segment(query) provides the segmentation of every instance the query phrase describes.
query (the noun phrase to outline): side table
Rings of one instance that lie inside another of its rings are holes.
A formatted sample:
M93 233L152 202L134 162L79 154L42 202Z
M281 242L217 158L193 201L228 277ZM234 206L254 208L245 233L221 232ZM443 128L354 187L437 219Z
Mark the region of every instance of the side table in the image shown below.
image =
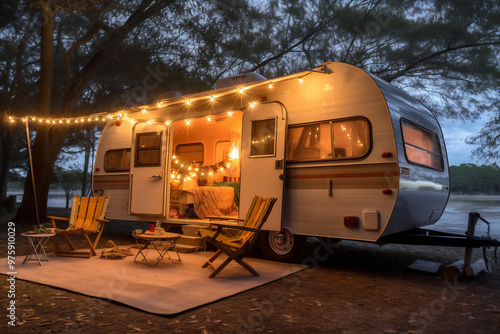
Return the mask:
M145 233L136 235L138 234L133 233L134 238L135 237L139 250L135 258L134 257L134 262L144 262L149 265L156 265L167 255L170 260L181 262L180 256L176 249L176 244L181 235L177 233L164 232L163 234L149 234ZM147 259L147 254L151 251L155 250L159 257L156 257L156 261ZM172 259L168 251L171 247L177 255L177 259ZM136 261L139 256L142 256L142 259ZM152 248L149 246L153 246Z
M27 238L31 249L29 254L25 258L22 264L24 264L29 261L37 261L41 267L42 262L48 263L49 261L46 254L45 249L45 245L49 239L56 235L53 233L22 233L21 236Z

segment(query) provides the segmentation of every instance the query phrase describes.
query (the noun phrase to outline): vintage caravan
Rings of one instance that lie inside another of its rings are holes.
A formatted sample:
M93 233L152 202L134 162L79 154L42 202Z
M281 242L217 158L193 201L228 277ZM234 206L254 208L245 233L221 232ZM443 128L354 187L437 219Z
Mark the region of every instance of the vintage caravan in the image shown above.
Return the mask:
M348 64L329 62L316 69L268 80L255 73L248 73L222 79L215 90L165 99L154 104L124 110L121 118L110 120L104 128L98 147L93 178L93 190L96 196L111 196L107 216L112 219L203 225L213 216L244 217L253 195L279 198L264 228L260 244L267 256L276 259L287 259L295 255L303 245L306 236L315 236L376 242L385 236L435 223L441 216L449 197L449 178L447 156L441 128L432 112L404 92L375 76Z

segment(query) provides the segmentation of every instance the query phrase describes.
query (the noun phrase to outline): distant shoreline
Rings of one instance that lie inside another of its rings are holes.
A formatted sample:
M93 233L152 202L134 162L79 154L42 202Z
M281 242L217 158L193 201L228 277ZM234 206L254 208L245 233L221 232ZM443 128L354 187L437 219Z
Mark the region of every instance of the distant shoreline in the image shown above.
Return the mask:
M500 195L496 195L478 194L450 194L450 200L468 200L479 201L477 200L484 201L500 201Z

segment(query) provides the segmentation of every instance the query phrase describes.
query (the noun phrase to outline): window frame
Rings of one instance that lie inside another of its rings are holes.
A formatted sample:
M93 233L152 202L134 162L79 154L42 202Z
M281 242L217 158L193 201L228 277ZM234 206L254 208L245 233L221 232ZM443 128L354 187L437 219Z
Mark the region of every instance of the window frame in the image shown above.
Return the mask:
M127 151L131 153L131 149L129 146L128 148L112 149L106 151L104 155L104 159L103 163L104 169L106 172L112 173L125 172L129 172L130 170L130 163L128 169L124 169L110 170L107 168L106 167L106 156L108 153L109 152L123 151Z
M162 147L163 133L160 131L154 131L152 132L137 133L135 138L136 142L135 149L134 166L135 168L146 167L157 167L162 165ZM144 151L152 151L156 149L159 153L158 163L153 163L147 164L143 163L139 163L138 159L139 157L139 152ZM138 147L140 142L139 137L148 135L152 134L159 135L159 146L152 146L145 148Z
M438 134L430 130L407 119L402 117L400 120L401 135L405 157L408 163L439 171L444 171L445 163L442 152L440 139ZM421 130L425 133L428 133L435 137L437 141L437 145L441 164L441 168L437 168L430 165L423 164L409 159L406 148L406 144L417 149L422 150L429 152L429 155L438 156L432 152L408 143L405 141L404 130L403 122L404 122Z
M180 157L178 150L179 147L195 145L201 145L203 149L203 158L201 162L197 161L196 163L202 165L205 161L205 145L201 142L198 141L198 142L185 143L177 144L174 149L174 155L178 157ZM192 161L187 161L190 163L192 163Z
M353 120L364 120L368 126L368 130L369 146L365 154L359 157L343 157L335 158L334 153L332 158L326 159L297 160L287 159L287 163L299 163L322 162L331 162L353 160L360 160L364 159L369 156L372 150L373 146L373 138L372 125L370 121L367 117L363 116L354 116L350 117L331 119L320 120L312 122L294 124L287 127L287 147L288 145L288 131L292 128L299 127L303 127L313 125L318 125L326 123L330 123L330 128L331 144L333 148L334 139L334 133L332 123L338 123ZM288 151L287 154L288 157Z
M251 124L250 133L251 136L250 141L250 153L249 157L252 158L265 158L274 157L276 156L277 148L277 135L278 117L274 116L276 117L270 117L261 119L251 120ZM253 131L253 127L254 123L264 121L269 121L271 120L275 121L274 122L274 126L273 147L273 153L271 154L266 154L256 155L252 154L252 147Z

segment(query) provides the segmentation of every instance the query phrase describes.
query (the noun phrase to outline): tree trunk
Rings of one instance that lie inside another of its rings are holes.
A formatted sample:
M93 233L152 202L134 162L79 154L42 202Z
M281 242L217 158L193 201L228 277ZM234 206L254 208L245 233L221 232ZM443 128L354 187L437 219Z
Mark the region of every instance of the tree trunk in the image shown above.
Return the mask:
M16 131L12 128L7 128L11 125L6 125L6 129L1 132L2 136L1 141L2 147L2 151L0 171L0 203L3 203L6 199L7 195L8 183L9 172L13 157L14 149L13 143L14 131Z
M119 53L119 48L123 41L134 28L167 6L175 2L174 0L154 2L154 0L143 0L122 26L116 30L102 45L89 61L72 79L65 94L60 110L61 114L70 114L88 83L92 80L99 71L103 69L111 58ZM45 221L47 214L47 205L48 193L55 163L58 154L62 148L67 131L64 127L52 127L48 126L41 126L37 133L35 145L33 152L33 161L37 199L40 221ZM41 68L40 91L37 106L38 115L49 115L50 93L52 85L54 30L54 18L52 9L47 5L41 4L40 8L43 20L41 35ZM31 178L27 178L23 200L13 221L20 222L36 222Z
M93 134L91 129L88 130L85 130L84 156L84 162L82 180L82 184L81 195L82 197L86 196L87 192L87 184L89 168L90 157L92 141Z
M48 160L53 154L53 148L50 144L49 138L50 132L48 125L40 125L37 132L35 145L32 153L34 170L34 176L37 195L35 199L31 177L27 177L25 185L23 199L15 217L14 221L19 222L32 223L36 222L35 201L38 203L40 222L47 217L47 211L48 188L50 185L53 165L49 163L56 160ZM55 23L53 10L50 6L50 1L39 4L42 17L41 38L40 75L39 91L36 109L38 115L43 116L49 115L53 75L53 57L54 31Z

